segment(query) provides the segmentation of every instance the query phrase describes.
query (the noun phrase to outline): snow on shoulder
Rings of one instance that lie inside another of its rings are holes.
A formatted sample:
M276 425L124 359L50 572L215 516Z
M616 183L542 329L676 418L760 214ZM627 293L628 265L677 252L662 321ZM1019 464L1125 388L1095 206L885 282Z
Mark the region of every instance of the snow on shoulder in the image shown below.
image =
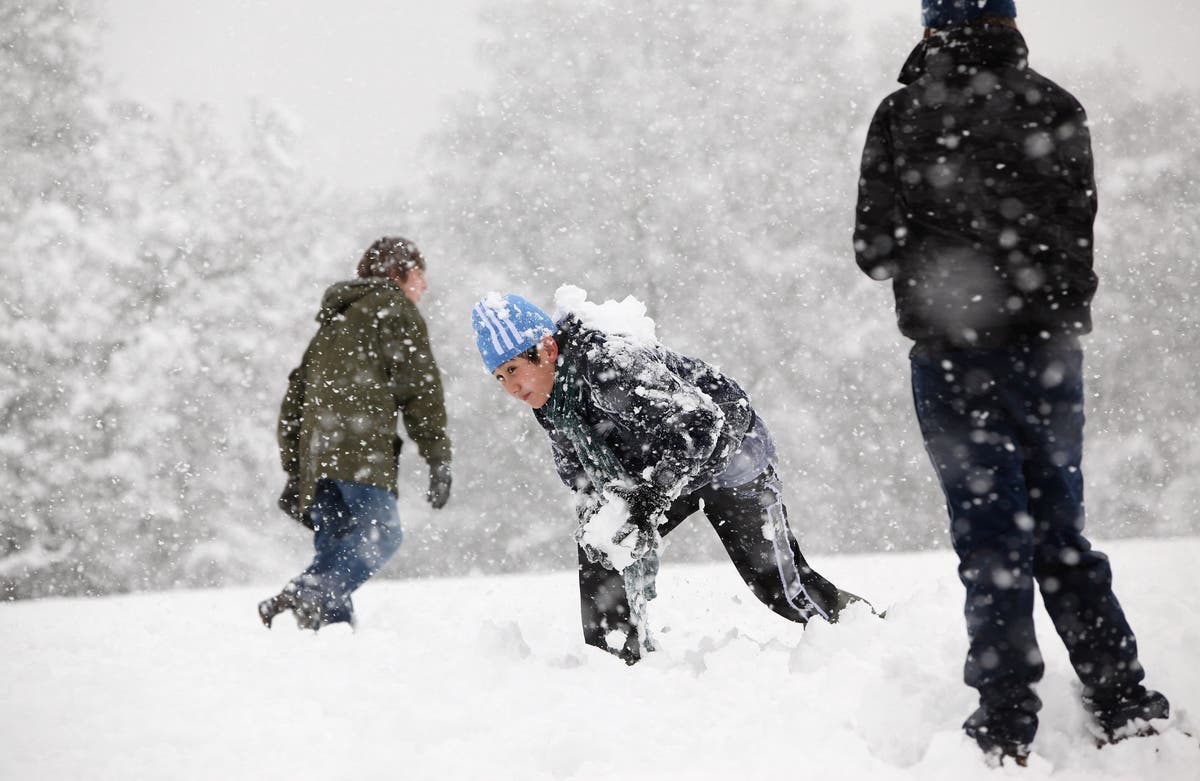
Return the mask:
M555 322L570 314L575 315L585 327L609 334L622 336L631 343L644 346L651 346L657 344L655 321L646 316L646 306L631 295L619 302L609 299L601 304L587 301L587 291L573 285L563 285L555 292Z

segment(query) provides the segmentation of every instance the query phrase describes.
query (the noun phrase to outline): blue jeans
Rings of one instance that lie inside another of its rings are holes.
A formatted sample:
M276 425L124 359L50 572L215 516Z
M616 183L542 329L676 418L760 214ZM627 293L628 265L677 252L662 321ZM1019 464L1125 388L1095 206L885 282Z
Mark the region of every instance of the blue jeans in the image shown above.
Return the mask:
M949 352L912 356L912 384L917 415L928 452L945 493L960 576L966 590L965 614L970 644L965 667L965 683L980 690L982 705L999 710L1018 708L1035 713L1040 704L1030 687L1044 674L1033 626L1034 582L1040 587L1043 601L1088 696L1111 697L1137 689L1144 674L1138 661L1136 641L1112 589L1109 561L1084 538L1084 488L1081 464L1084 420L1082 354L1076 343L1063 346Z
M314 545L317 554L307 569L291 582L301 599L321 607L323 624L354 621L351 594L381 568L400 547L402 536L395 495L380 488L350 481L323 479L318 482L315 500L309 514L315 526Z

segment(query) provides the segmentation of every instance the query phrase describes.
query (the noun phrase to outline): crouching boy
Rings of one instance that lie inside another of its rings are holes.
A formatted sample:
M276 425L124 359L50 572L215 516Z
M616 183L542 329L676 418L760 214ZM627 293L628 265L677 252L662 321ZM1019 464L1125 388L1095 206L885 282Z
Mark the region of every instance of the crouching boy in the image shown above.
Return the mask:
M559 320L518 295L489 294L473 308L473 326L484 365L509 395L531 406L538 422L548 432L559 477L576 493L578 514L579 576L584 639L632 664L655 648L646 623L645 605L652 599L662 538L702 506L742 578L760 601L787 619L804 625L813 615L834 623L841 609L858 598L840 590L808 565L787 522L772 436L740 385L708 364L664 348L653 338L653 325L648 319L614 317L617 307L640 306L628 298L624 304L590 305L579 288L563 287L557 297Z

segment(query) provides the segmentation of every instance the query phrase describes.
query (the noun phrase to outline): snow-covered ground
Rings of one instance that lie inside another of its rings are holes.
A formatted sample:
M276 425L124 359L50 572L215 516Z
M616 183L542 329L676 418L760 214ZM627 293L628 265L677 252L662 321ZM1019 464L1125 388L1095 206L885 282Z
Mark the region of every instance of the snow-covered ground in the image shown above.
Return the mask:
M989 769L958 728L974 701L959 679L965 642L954 563L949 552L812 558L823 574L889 610L885 621L859 609L837 626L814 623L805 631L778 618L754 601L728 564L692 566L665 561L652 617L663 650L635 668L581 645L576 589L572 573L370 583L357 595L360 628L333 627L316 636L298 631L286 615L268 632L258 622L254 606L275 587L152 594L89 600L48 600L0 605L0 779L622 779L935 779L1012 778L1200 780L1200 747L1194 737L1200 698L1200 598L1193 583L1200 539L1120 541L1099 546L1113 558L1117 590L1139 638L1149 683L1174 701L1173 727L1161 735L1096 750L1088 735L1065 654L1043 615L1038 626L1047 660L1042 725L1028 768Z

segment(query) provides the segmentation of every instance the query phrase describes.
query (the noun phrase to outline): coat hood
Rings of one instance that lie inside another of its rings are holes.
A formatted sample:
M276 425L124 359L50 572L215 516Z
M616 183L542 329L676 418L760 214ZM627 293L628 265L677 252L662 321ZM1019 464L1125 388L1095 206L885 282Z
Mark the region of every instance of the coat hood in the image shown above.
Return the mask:
M380 278L367 278L350 280L337 283L329 287L325 292L322 300L321 307L316 319L322 324L327 324L340 316L351 306L372 293L389 290L400 291L388 281Z
M1008 67L1025 68L1028 64L1028 48L1022 34L1014 28L997 25L979 27L959 27L935 34L921 41L913 50L903 66L897 81L908 86L927 74L939 80L951 78L962 66L988 68ZM966 71L960 71L966 76L974 75Z

